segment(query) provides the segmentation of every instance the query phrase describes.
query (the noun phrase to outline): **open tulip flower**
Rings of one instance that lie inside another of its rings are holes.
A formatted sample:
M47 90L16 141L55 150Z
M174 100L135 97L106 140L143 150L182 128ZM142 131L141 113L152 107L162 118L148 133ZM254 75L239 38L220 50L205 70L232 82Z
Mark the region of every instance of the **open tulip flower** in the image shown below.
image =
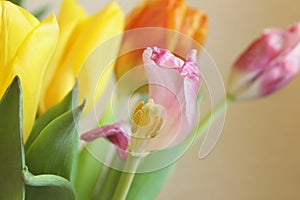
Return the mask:
M54 15L52 15L40 22L31 14L23 9L7 1L0 1L0 12L1 16L0 27L0 44L1 48L0 55L0 98L3 96L6 90L16 76L20 77L23 93L23 117L24 137L25 141L28 137L35 119L41 92L41 87L43 79L49 60L53 53L57 42L59 29Z
M232 70L229 87L229 93L238 99L244 99L255 98L271 94L286 85L300 70L300 23L286 29L269 29L265 30L264 34L255 41L253 43L238 59L235 63Z
M149 99L147 103L141 102L137 105L132 115L131 122L131 129L129 124L119 122L92 130L82 135L81 139L88 141L92 141L100 137L105 137L117 147L119 154L123 160L127 157L125 152L129 152L134 156L146 156L150 151L163 149L177 144L184 140L190 132L195 122L197 97L200 80L200 75L199 66L197 62L197 50L191 50L187 55L185 61L173 55L167 50L154 47L155 48L148 48L144 51L143 56L144 66L147 74L149 85Z
M86 77L90 74L97 76L90 71L105 71L107 66L100 66L95 64L95 61L92 66L84 64L90 54L100 45L114 36L122 33L124 26L124 15L121 9L116 2L112 2L106 6L103 10L88 17L83 8L74 0L64 0L61 7L58 19L60 30L58 45L52 58L48 66L46 75L43 86L42 95L39 108L40 113L42 113L52 106L60 102L67 93L72 89L77 76L79 80L80 94L80 98L87 97L87 106L92 107L90 98L94 97L94 90L92 90L91 86L98 83L90 83L93 79ZM121 41L115 41L110 44L109 49L106 49L106 54L99 55L97 63L102 59L113 57L118 53L118 49ZM106 85L102 85L97 93L96 100L100 97ZM103 79L108 79L111 73L108 72ZM86 87L90 86L90 91ZM83 74L79 72L84 71ZM112 68L110 72L114 69Z
M169 50L172 52L182 51L184 55L189 49L195 49L200 50L199 46L203 45L207 31L207 16L199 10L187 6L184 0L144 0L132 10L126 18L125 31L129 31L124 36L120 51L121 54L117 61L115 68L115 74L118 80L131 69L135 67L143 64L142 57L142 53L147 46L158 46ZM192 46L196 41L199 45L197 46ZM131 78L141 77L140 75Z

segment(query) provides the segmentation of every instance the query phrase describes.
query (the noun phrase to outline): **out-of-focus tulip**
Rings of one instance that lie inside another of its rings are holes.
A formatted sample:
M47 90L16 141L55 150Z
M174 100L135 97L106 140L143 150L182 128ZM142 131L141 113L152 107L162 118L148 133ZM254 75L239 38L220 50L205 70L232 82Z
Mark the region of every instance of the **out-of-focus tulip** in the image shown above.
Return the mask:
M168 49L172 52L180 52L185 55L192 48L200 49L199 47L203 44L206 37L207 29L207 16L202 12L196 9L188 7L183 0L145 0L134 8L132 12L127 16L125 30L130 32L125 33L120 52L121 54L115 67L115 74L118 80L127 72L134 67L143 65L142 57L141 55L147 46L159 46L157 47ZM133 79L136 77L141 78L141 76L133 74ZM199 46L195 46L193 42L197 42ZM139 28L148 28L150 29L144 30ZM140 29L135 31L130 31L128 30ZM148 27L154 27L151 29Z
M233 67L229 83L229 93L238 99L247 99L260 97L268 95L278 90L287 84L300 70L300 23L286 29L268 29L257 39L253 43L238 59L235 63Z
M119 150L127 150L134 155L139 156L143 156L153 150L160 150L178 144L186 138L190 132L194 124L196 116L196 105L198 90L200 82L200 75L199 66L197 62L197 50L191 50L188 54L185 61L175 56L166 50L157 48L147 48L144 52L143 57L144 65L149 82L149 98L148 103L140 102L136 107L133 113L131 123L126 124L118 123L95 129L82 135L80 139L91 141L100 137L105 137L117 146ZM129 143L129 148L123 145ZM126 138L130 138L128 143ZM131 130L127 128L131 126Z
M7 1L0 1L0 12L1 16L0 27L0 44L1 48L0 55L0 99L16 75L19 76L21 81L23 96L23 125L24 139L26 140L28 137L35 119L41 91L41 86L47 65L57 43L59 29L54 14L44 20L40 23L33 15L21 8Z
M54 54L49 64L46 75L39 109L41 113L59 102L68 92L73 87L76 77L79 76L80 97L87 97L87 107L91 107L91 101L94 101L89 97L95 97L96 94L87 94L85 88L87 87L91 88L91 85L98 83L91 83L92 78L88 78L87 74L94 74L90 72L94 70L100 71L104 71L107 66L101 64L102 60L117 55L121 41L113 41L106 50L106 54L102 54L98 56L98 60L91 67L90 65L86 66L84 63L91 53L99 46L114 36L123 32L125 18L122 11L116 2L112 2L106 6L103 10L88 17L82 7L74 0L64 0L61 7L58 20L61 31L59 37L58 45ZM97 91L97 98L101 95L106 85L101 86L101 91ZM106 73L104 79L108 79L111 73ZM104 84L105 80L100 83ZM84 70L84 74L80 72ZM94 90L89 93L95 92Z

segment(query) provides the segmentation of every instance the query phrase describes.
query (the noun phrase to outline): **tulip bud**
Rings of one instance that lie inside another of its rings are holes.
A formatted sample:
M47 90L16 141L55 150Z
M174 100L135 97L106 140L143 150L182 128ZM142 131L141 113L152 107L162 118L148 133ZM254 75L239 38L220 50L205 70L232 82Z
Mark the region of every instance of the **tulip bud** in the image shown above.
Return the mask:
M299 72L300 66L300 23L287 29L269 29L265 30L262 36L255 40L251 46L241 55L235 63L232 70L229 83L229 93L233 95L235 98L242 99L248 99L260 97L268 95L278 90L284 86Z

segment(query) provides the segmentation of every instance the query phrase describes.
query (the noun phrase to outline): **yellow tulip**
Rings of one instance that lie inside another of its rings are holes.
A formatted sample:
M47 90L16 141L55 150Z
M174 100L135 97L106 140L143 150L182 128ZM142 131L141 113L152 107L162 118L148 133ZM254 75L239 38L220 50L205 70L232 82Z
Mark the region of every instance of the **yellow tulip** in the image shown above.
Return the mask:
M144 0L130 12L126 19L125 30L130 32L125 34L121 48L121 52L124 53L119 59L115 68L115 72L117 79L121 78L128 71L136 66L142 65L142 54L147 46L156 46L168 49L175 52L182 52L183 56L192 48L201 49L198 47L203 44L206 37L208 20L206 14L199 10L187 6L184 0ZM142 74L133 74L135 71L131 71L133 80L135 76L140 78ZM185 38L176 33L180 33L186 36ZM153 27L151 29L141 29L141 28ZM194 46L194 41L200 45ZM131 31L129 30L138 29L135 31Z
M123 32L125 18L122 11L116 2L112 2L106 6L103 10L91 16L87 16L83 8L74 0L64 0L61 7L58 19L59 25L61 30L58 45L48 67L43 88L39 109L40 113L42 113L49 108L61 101L66 94L72 89L76 77L78 77L80 92L80 97L87 97L87 107L91 107L91 98L96 96L100 97L105 87L105 81L101 81L102 85L98 91L86 89L92 85L97 84L95 77L91 77L94 71L104 71L107 66L101 64L107 57L116 56L122 39L113 42L105 52L98 55L97 60L90 61L90 55L97 47L114 36ZM107 80L107 78L111 73L105 73L105 77L100 80ZM85 63L92 63L90 65Z
M21 82L23 94L23 127L24 139L27 140L35 119L41 91L41 86L44 74L48 63L57 43L59 28L54 15L52 15L41 22L40 22L31 14L25 10L7 1L0 1L0 50L0 99L3 95L15 76L19 76Z

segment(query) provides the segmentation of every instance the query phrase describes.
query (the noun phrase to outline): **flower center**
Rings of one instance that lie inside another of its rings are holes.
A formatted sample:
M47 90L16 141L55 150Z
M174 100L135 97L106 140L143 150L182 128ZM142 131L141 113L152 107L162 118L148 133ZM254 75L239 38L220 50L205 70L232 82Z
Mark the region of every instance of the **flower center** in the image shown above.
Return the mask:
M159 134L163 127L165 120L165 112L164 108L160 105L154 103L153 99L149 99L147 103L145 105L143 101L142 101L138 103L134 111L132 116L131 133L132 133L130 143L130 147L132 153L145 153L146 147L149 140L150 139L155 137Z

